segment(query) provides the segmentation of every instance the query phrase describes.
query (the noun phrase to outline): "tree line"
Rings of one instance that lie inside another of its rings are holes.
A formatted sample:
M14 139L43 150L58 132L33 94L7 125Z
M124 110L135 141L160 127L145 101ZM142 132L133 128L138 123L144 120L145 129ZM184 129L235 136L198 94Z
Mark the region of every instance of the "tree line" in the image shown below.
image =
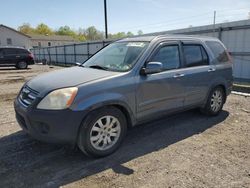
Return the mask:
M68 26L61 26L58 30L54 30L47 25L43 23L39 24L35 27L33 27L28 23L24 23L24 24L18 27L18 31L28 35L31 34L48 35L59 35L70 36L74 38L75 40L80 41L82 41L101 40L105 38L104 32L99 30L93 26L91 26L85 29L80 27L77 31L73 29ZM134 36L134 33L130 32L119 32L114 34L110 34L107 36L111 39L116 39L121 38ZM143 33L140 29L137 33L138 35L142 35Z

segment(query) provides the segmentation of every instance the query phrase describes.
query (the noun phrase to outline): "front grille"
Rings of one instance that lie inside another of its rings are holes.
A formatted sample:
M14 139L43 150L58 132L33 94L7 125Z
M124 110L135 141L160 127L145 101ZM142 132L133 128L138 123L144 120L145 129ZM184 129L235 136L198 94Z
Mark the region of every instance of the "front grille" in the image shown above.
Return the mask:
M20 103L24 106L26 107L30 106L37 97L39 93L39 92L36 91L27 86L23 87L18 98Z

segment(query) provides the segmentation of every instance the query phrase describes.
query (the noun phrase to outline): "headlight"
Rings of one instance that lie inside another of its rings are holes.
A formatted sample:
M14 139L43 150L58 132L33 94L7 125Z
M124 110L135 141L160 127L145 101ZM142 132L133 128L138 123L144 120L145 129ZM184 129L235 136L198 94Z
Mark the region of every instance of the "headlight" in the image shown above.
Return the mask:
M73 102L78 90L78 88L76 87L72 87L70 88L66 88L60 89L53 91L50 93L44 98L42 100L38 105L37 108L40 109L56 110L65 109L69 107L72 103Z

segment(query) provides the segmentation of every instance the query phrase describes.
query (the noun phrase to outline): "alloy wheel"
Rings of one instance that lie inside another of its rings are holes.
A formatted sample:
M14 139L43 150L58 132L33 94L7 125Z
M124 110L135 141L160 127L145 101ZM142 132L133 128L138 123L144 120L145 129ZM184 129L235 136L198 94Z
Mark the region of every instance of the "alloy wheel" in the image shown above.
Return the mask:
M212 94L210 106L211 106L211 110L214 112L215 112L219 111L222 105L223 101L223 95L221 91L219 90L215 90L213 94Z
M106 150L110 148L116 144L120 136L121 132L121 125L119 121L116 117L112 116L103 116L96 121L92 127L90 133L90 142L93 147L98 150Z

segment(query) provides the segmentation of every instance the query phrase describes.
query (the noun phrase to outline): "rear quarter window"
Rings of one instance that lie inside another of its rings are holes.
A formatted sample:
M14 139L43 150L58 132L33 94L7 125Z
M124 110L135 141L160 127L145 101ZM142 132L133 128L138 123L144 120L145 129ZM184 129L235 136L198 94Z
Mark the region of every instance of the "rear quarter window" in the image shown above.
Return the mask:
M213 41L206 41L206 44L210 49L214 55L214 56L218 63L224 63L229 62L229 60L226 50L219 42Z
M28 51L23 49L16 49L16 54L28 54Z

